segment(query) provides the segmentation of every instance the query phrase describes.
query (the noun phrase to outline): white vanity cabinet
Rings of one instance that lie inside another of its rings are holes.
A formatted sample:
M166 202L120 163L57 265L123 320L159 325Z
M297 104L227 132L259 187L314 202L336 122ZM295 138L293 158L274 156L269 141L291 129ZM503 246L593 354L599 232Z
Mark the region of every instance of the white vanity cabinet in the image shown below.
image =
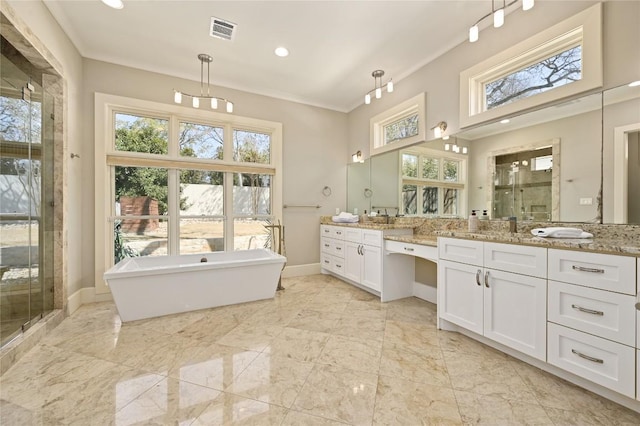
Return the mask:
M376 294L381 294L382 289L383 265L383 243L385 235L408 235L412 234L412 229L398 229L380 230L328 225L321 225L321 272L326 273L332 273Z
M636 258L605 254L549 249L548 356L549 363L631 398L636 398L636 374L629 374L636 370Z
M546 249L542 248L457 239L438 238L439 255L438 268L438 305L439 317L445 320L536 358L545 361L546 355Z

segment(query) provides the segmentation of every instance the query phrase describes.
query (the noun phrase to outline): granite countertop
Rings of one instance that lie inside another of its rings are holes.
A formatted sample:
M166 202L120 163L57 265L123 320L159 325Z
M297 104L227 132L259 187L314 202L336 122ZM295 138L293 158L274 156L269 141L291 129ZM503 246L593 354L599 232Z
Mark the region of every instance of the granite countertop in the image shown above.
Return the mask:
M552 238L546 238L538 237L521 233L510 233L480 232L472 233L464 231L435 231L434 235L438 237L448 237L505 243L539 246L550 248L581 250L610 254L626 255L633 256L640 256L640 245L629 240L620 238L600 238L578 239Z
M390 224L374 222L344 223L331 222L329 223L321 223L324 225L336 226L356 228L367 229L379 230L400 229L413 229L415 225L409 224Z
M523 222L518 224L518 233L508 233L508 222L499 220L481 221L479 231L472 233L467 231L467 221L459 219L429 219L408 217L390 218L394 223L388 224L384 223L381 218L373 218L369 221L357 223L335 223L331 221L331 216L321 218L321 223L327 225L379 230L406 229L413 229L413 235L393 236L385 236L386 240L429 246L437 246L437 237L447 237L544 247L551 248L588 251L592 252L640 257L640 225L623 225L580 223L564 223L563 226L578 227L596 236L590 239L574 239L544 238L531 235L530 230L539 227L554 226L553 223Z

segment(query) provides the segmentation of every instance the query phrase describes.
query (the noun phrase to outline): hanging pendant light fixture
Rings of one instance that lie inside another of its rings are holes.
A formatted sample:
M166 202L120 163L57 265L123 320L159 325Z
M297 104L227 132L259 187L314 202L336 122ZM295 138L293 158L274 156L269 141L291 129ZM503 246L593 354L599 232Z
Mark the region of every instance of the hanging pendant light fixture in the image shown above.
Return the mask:
M382 78L385 73L383 70L376 70L372 72L372 77L374 77L374 88L365 95L365 104L371 104L371 94L374 93L376 99L380 99L382 96L382 90L386 88L387 92L389 93L393 92L394 88L393 83L391 79L383 85L382 82Z
M200 61L201 65L200 95L194 95L179 91L174 90L174 102L180 104L182 103L183 97L187 97L191 98L193 108L200 108L200 100L210 104L211 109L217 109L220 101L226 103L226 110L229 114L233 112L233 103L227 99L211 96L210 91L210 64L213 60L212 56L205 54L200 54L197 56ZM207 82L205 87L204 77L204 64L207 63ZM206 94L205 92L205 88L206 86Z
M479 40L479 24L487 18L492 17L493 19L493 26L496 28L503 26L504 22L506 9L518 2L518 0L514 0L507 4L506 0L502 0L502 7L497 0L492 0L492 11L479 19L469 28L469 42L473 43ZM535 0L522 0L522 9L525 11L530 10L535 5Z

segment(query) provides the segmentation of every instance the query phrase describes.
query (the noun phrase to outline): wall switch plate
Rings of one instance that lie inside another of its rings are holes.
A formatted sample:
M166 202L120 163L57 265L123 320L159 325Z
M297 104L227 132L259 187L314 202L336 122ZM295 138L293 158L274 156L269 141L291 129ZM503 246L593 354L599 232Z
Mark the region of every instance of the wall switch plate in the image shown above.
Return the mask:
M579 204L582 205L592 205L593 203L593 199L591 198L580 198L579 200Z

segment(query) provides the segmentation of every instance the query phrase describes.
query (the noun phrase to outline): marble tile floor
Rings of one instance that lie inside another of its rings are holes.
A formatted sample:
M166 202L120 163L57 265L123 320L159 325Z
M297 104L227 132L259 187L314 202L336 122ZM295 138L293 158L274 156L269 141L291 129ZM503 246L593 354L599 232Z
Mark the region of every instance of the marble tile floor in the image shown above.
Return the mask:
M274 299L121 324L114 303L86 304L68 318L0 378L0 424L9 425L359 425L485 424L490 425L607 425L640 424L640 415L458 334L436 330L435 306L415 297L382 304L378 298L334 278L320 275L283 279L284 290Z

